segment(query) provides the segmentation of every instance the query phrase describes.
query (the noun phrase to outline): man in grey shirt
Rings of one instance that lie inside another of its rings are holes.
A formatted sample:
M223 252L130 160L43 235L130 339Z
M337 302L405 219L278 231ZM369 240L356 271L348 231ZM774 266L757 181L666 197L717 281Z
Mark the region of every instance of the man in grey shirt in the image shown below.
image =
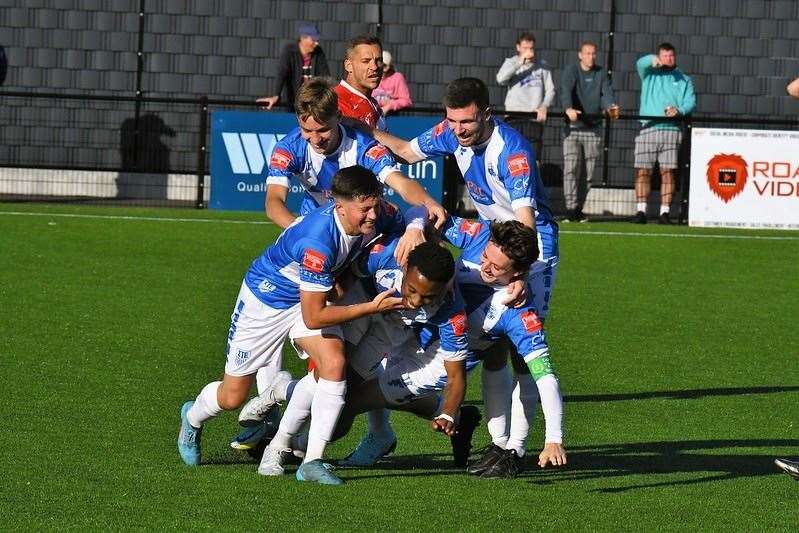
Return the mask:
M508 120L518 129L534 144L537 159L540 160L541 144L544 123L547 117L547 109L553 103L555 96L555 89L551 73L545 63L541 61L536 61L535 46L535 37L529 31L520 35L516 43L517 55L507 58L503 63L496 76L497 83L508 88L505 100L505 111L536 112L536 122L532 123L527 119Z
M618 118L619 111L608 75L605 69L595 64L597 49L597 45L589 40L581 44L578 54L579 62L567 66L562 72L561 85L561 103L568 118L563 144L564 166L564 195L567 212L566 221L586 221L582 211L591 183L600 151L602 118L595 116L607 111L609 118ZM586 170L586 184L584 194L580 194L579 188L581 165L584 159Z

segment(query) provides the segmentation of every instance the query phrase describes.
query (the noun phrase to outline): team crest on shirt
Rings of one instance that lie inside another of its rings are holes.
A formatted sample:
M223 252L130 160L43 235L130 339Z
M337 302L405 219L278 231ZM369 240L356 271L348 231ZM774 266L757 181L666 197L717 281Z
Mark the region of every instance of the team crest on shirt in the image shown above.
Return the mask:
M467 220L463 220L460 226L459 230L464 233L468 234L473 237L477 236L482 226L481 222L474 222Z
M467 317L465 311L462 310L457 314L449 319L449 323L450 323L456 336L461 336L465 334L467 326Z
M385 249L385 245L379 243L375 243L370 252L370 254L376 254L380 253Z
M366 151L365 155L371 159L376 161L388 154L388 149L384 146L380 144L376 144Z
M524 327L527 332L532 333L538 331L542 329L542 324L537 314L533 311L526 311L520 315L522 322Z
M433 128L432 134L433 132L433 137L437 137L441 135L446 129L447 125L446 121L443 121L439 123Z
M287 151L281 148L275 148L272 155L270 162L270 166L277 169L285 171L293 159L292 155Z
M324 254L312 249L307 249L304 254L303 259L303 267L309 271L317 273L321 273L327 258Z
M529 162L525 153L519 152L520 153L513 154L508 157L508 169L511 175L512 176L516 177L529 174L530 170Z

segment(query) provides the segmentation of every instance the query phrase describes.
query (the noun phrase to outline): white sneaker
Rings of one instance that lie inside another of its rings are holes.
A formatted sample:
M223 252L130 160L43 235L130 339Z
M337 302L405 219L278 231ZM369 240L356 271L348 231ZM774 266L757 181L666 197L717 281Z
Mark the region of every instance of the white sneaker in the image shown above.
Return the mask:
M245 427L249 427L257 425L263 421L272 409L278 402L275 396L275 389L283 385L292 380L291 374L286 371L281 371L276 374L275 378L268 388L261 394L253 398L243 406L239 415L239 424Z
M284 454L291 454L291 449L279 449L271 446L267 446L264 451L261 461L258 468L258 474L266 476L280 476L284 474Z

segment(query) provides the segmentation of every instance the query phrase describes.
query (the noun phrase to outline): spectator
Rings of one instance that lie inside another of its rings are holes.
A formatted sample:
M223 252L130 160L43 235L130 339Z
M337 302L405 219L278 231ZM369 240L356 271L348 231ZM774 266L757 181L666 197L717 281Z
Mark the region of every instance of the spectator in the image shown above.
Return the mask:
M786 88L788 94L793 97L799 99L799 78L795 78L791 83L790 82Z
M365 123L374 128L385 130L386 124L382 109L376 100L372 97L372 93L378 86L381 80L383 71L382 50L381 42L377 37L370 35L358 35L349 42L345 55L344 66L346 77L334 88L338 98L338 106L343 116L353 118Z
M682 138L682 134L679 124L673 121L651 120L641 120L641 130L635 140L635 166L637 173L635 183L635 191L637 202L637 212L632 222L643 224L647 223L646 212L647 201L651 188L651 171L656 161L659 165L661 180L661 202L659 224L670 224L669 209L674 189L674 171L677 167L678 153ZM640 115L671 118L691 114L695 108L696 102L693 84L690 78L677 68L675 48L669 43L665 42L659 45L657 55L651 54L641 57L635 66L642 81L640 104Z
M392 55L387 51L383 50L382 54L383 62L383 75L380 83L377 89L372 94L379 104L382 110L384 115L412 106L412 102L407 84L403 74L395 70L393 62Z
M584 221L583 206L591 185L600 150L602 118L601 113L606 109L610 118L617 118L619 111L608 75L604 68L595 64L597 45L589 40L581 44L578 54L579 61L566 67L562 73L560 94L562 106L568 118L563 145L564 167L564 193L568 221ZM584 159L586 170L586 186L584 195L579 194L580 169Z
M522 132L535 147L536 157L539 161L542 147L543 124L546 120L548 107L553 103L555 96L555 89L551 73L543 61L536 61L535 46L535 37L529 31L520 35L516 43L517 55L507 58L500 68L496 76L497 83L508 88L505 100L505 111L536 112L536 122L532 123L528 120L514 120L514 126Z
M298 30L299 38L296 43L291 43L285 46L280 56L276 84L276 89L272 96L264 97L257 99L258 103L270 109L279 101L284 89L286 93L286 104L293 105L298 90L304 81L314 76L329 76L330 72L325 55L319 44L320 34L316 26L309 24L301 24Z

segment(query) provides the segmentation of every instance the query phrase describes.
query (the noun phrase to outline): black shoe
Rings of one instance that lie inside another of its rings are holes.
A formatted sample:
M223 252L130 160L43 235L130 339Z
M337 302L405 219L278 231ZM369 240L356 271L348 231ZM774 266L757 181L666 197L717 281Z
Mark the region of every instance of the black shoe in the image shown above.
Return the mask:
M468 462L472 446L471 442L474 431L478 426L482 417L479 409L475 406L468 405L461 407L457 429L455 434L450 437L453 454L454 464L458 468L466 467Z
M661 213L658 219L658 223L661 224L666 225L670 225L671 223L668 212L664 213Z
M638 211L634 217L633 216L632 222L638 224L646 224L647 222L646 214L642 211Z
M479 477L486 479L499 479L503 478L510 479L517 477L518 474L524 470L524 458L518 456L514 449L504 450L502 456Z
M799 482L799 462L787 460L788 459L775 459L775 464L786 473Z
M502 457L505 451L505 450L493 443L486 448L481 458L469 465L467 469L468 474L479 475L483 473Z

